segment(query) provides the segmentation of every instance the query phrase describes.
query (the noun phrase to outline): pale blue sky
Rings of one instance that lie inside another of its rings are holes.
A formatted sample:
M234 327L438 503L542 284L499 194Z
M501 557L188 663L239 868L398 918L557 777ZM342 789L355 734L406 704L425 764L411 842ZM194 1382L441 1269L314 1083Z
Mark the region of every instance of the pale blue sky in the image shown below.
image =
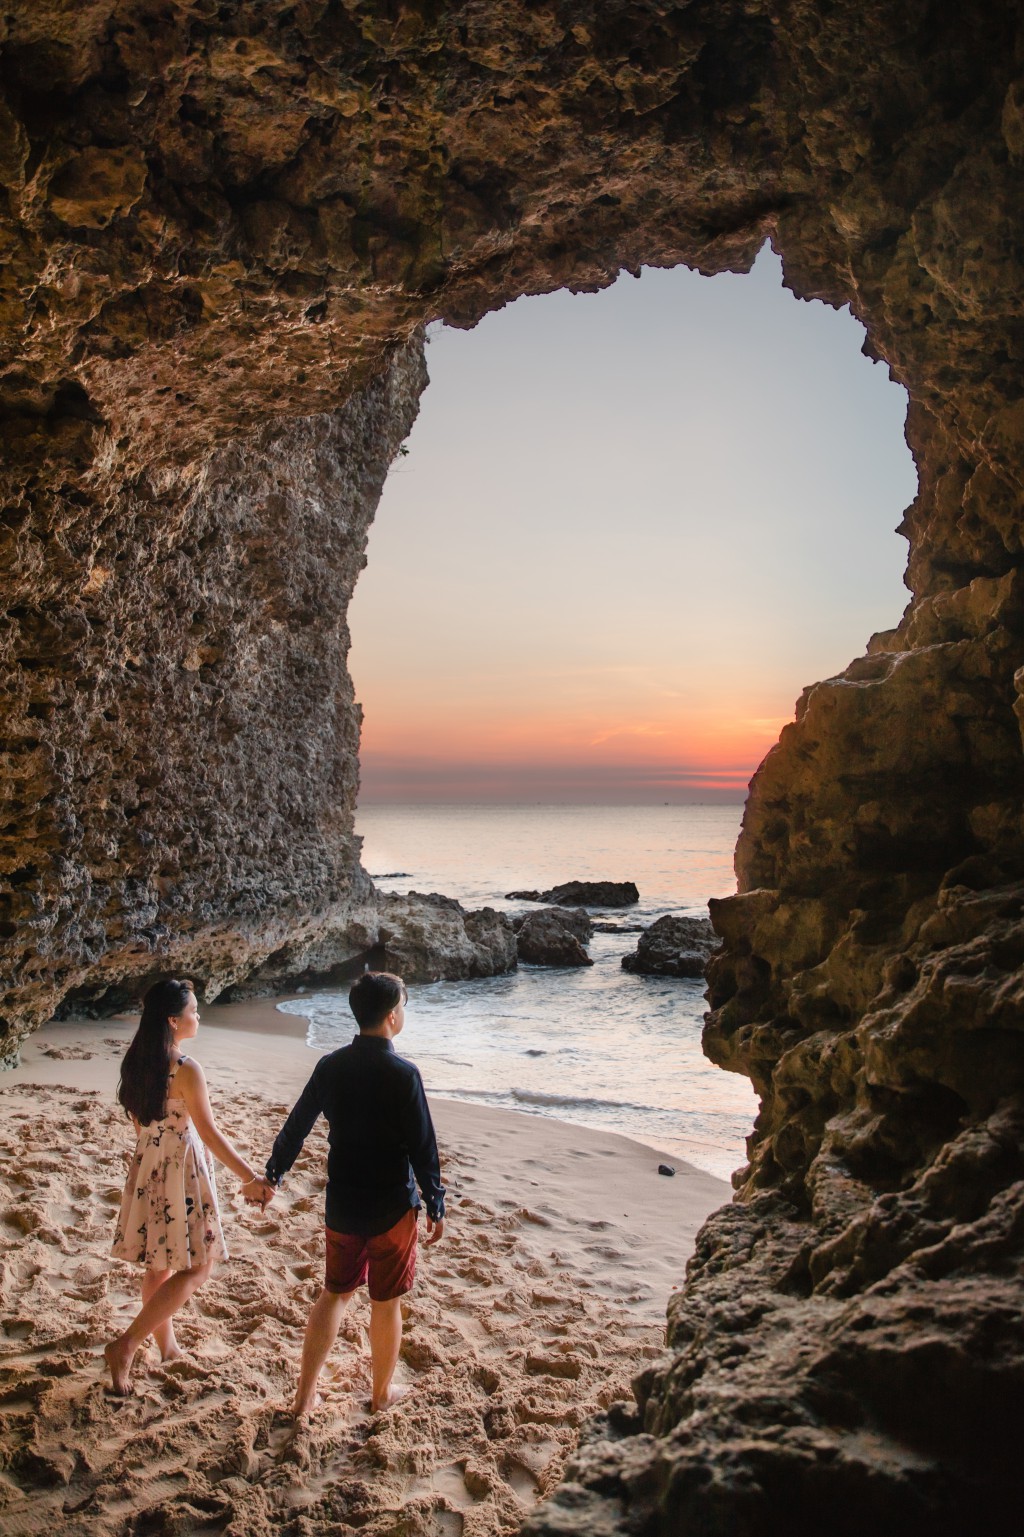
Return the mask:
M363 799L696 800L737 797L806 683L834 674L862 651L871 632L897 623L908 596L902 582L907 546L893 531L916 489L916 473L903 439L906 393L860 353L864 330L847 312L798 301L781 287L781 263L766 246L750 275L704 278L683 268L625 276L598 295L560 293L519 300L467 332L435 327L426 353L431 379L408 450L389 476L351 612L353 677L364 708Z

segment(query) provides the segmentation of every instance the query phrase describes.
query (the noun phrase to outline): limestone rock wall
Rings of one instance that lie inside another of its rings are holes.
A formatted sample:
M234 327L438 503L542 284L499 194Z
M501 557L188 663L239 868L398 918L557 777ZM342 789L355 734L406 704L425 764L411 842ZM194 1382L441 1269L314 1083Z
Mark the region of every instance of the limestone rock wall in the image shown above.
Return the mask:
M110 1009L167 969L196 977L209 999L286 949L297 973L314 946L323 970L376 941L376 911L352 829L360 719L347 669L346 609L365 556L366 535L391 457L411 425L425 378L420 345L400 351L381 377L339 413L268 425L207 456L188 474L175 470L137 480L104 506L56 495L11 531L7 577L18 598L4 621L5 694L3 870L6 888L0 937L7 1049L59 1005Z
M708 1053L754 1080L764 1102L735 1204L710 1221L669 1324L670 1355L639 1384L639 1407L595 1429L562 1491L528 1523L531 1532L759 1534L781 1510L790 1531L976 1531L1020 1485L1022 1113L1019 988L1024 946L1024 835L1020 731L1024 630L1021 578L1024 82L1021 4L900 0L500 0L489 6L416 0L301 0L299 4L9 3L0 26L0 183L4 188L0 366L8 777L7 1018L15 1035L72 988L95 988L173 933L175 954L221 983L308 934L333 907L355 935L363 892L349 830L357 721L342 663L344 603L311 624L302 591L336 517L350 527L352 565L383 466L410 419L416 327L436 316L464 325L521 293L600 285L643 262L743 270L770 234L796 293L850 306L868 327L867 347L907 388L921 491L908 513L910 608L842 677L815 685L755 779L737 855L740 894L716 906ZM337 433L366 471L318 517L270 503L290 454L308 466ZM206 686L244 701L249 774L197 701ZM272 587L284 529L291 580L271 593L244 586L250 560ZM150 807L156 746L178 737L164 796ZM138 575L137 598L118 616L117 560ZM189 734L199 729L209 766L186 774ZM300 656L322 686L290 688ZM177 527L191 565L177 569Z

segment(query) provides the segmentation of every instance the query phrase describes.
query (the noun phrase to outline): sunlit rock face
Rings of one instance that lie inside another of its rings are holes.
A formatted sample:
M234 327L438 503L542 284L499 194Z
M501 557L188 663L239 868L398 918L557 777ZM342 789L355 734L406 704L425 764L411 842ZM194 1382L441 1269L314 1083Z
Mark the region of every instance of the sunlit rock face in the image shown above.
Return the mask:
M25 497L8 532L8 580L16 598L5 624L4 852L7 1049L56 1007L112 1010L168 969L195 978L209 999L259 968L301 975L314 957L323 972L376 941L376 910L352 831L360 718L347 670L346 608L365 557L366 535L391 457L411 424L425 378L421 347L413 343L341 411L253 429L193 466L155 471L93 501L83 493Z
M753 1079L764 1100L736 1203L709 1222L670 1320L671 1359L639 1383L640 1406L589 1439L561 1492L528 1522L532 1532L762 1534L781 1518L789 1532L976 1531L1020 1485L1022 1150L1021 962L1024 958L1024 810L1017 678L1024 662L1021 579L1024 89L1016 5L860 3L445 4L50 5L14 0L4 11L0 173L7 197L0 276L4 477L6 815L1 870L16 881L2 936L10 1040L60 1002L174 963L217 989L276 956L332 955L374 927L351 836L358 720L344 666L344 613L376 494L422 386L416 328L434 316L465 324L521 293L601 285L642 262L743 270L770 233L796 293L850 305L911 399L908 433L922 482L907 519L912 607L844 676L813 687L755 780L738 852L740 895L714 908L725 950L712 962L708 1053Z

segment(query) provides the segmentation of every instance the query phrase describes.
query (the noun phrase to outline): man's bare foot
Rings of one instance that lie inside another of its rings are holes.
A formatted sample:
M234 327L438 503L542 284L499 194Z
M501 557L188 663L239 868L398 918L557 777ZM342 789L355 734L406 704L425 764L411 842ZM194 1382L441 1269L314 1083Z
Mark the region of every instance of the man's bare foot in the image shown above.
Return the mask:
M307 1417L321 1407L323 1403L322 1397L318 1392L314 1392L310 1398L302 1401L296 1399L291 1408L293 1419L300 1420Z
M162 1364L167 1364L181 1358L185 1353L181 1346L175 1341L161 1357Z
M393 1407L408 1394L409 1390L407 1386L396 1385L392 1384L386 1390L380 1399L371 1398L371 1413L378 1413L383 1412Z
M130 1393L130 1373L136 1350L118 1339L104 1347L104 1357L111 1374L113 1393L124 1397Z

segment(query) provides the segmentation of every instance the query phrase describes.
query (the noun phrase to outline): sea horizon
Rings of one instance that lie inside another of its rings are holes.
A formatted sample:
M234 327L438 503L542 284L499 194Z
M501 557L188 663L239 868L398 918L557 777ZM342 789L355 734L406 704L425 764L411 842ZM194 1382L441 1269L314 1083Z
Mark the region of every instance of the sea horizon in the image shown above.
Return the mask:
M593 914L618 928L593 934L589 949L594 965L571 969L525 966L499 977L412 985L402 1050L419 1064L429 1093L615 1131L726 1179L740 1163L758 1104L747 1080L721 1071L702 1056L700 1044L705 1005L703 980L638 976L622 969L622 956L636 947L639 929L667 913L706 914L708 898L736 889L731 857L739 827L741 805L609 806L515 803L445 805L398 803L360 808L355 829L364 838L363 863L382 892L438 892L473 908L488 906L513 914L530 906L506 894L517 889L545 889L564 880L635 880L641 895L636 905ZM320 989L280 1003L280 1010L306 1017L308 1045L319 1051L332 1050L351 1039L352 1027L345 989Z

